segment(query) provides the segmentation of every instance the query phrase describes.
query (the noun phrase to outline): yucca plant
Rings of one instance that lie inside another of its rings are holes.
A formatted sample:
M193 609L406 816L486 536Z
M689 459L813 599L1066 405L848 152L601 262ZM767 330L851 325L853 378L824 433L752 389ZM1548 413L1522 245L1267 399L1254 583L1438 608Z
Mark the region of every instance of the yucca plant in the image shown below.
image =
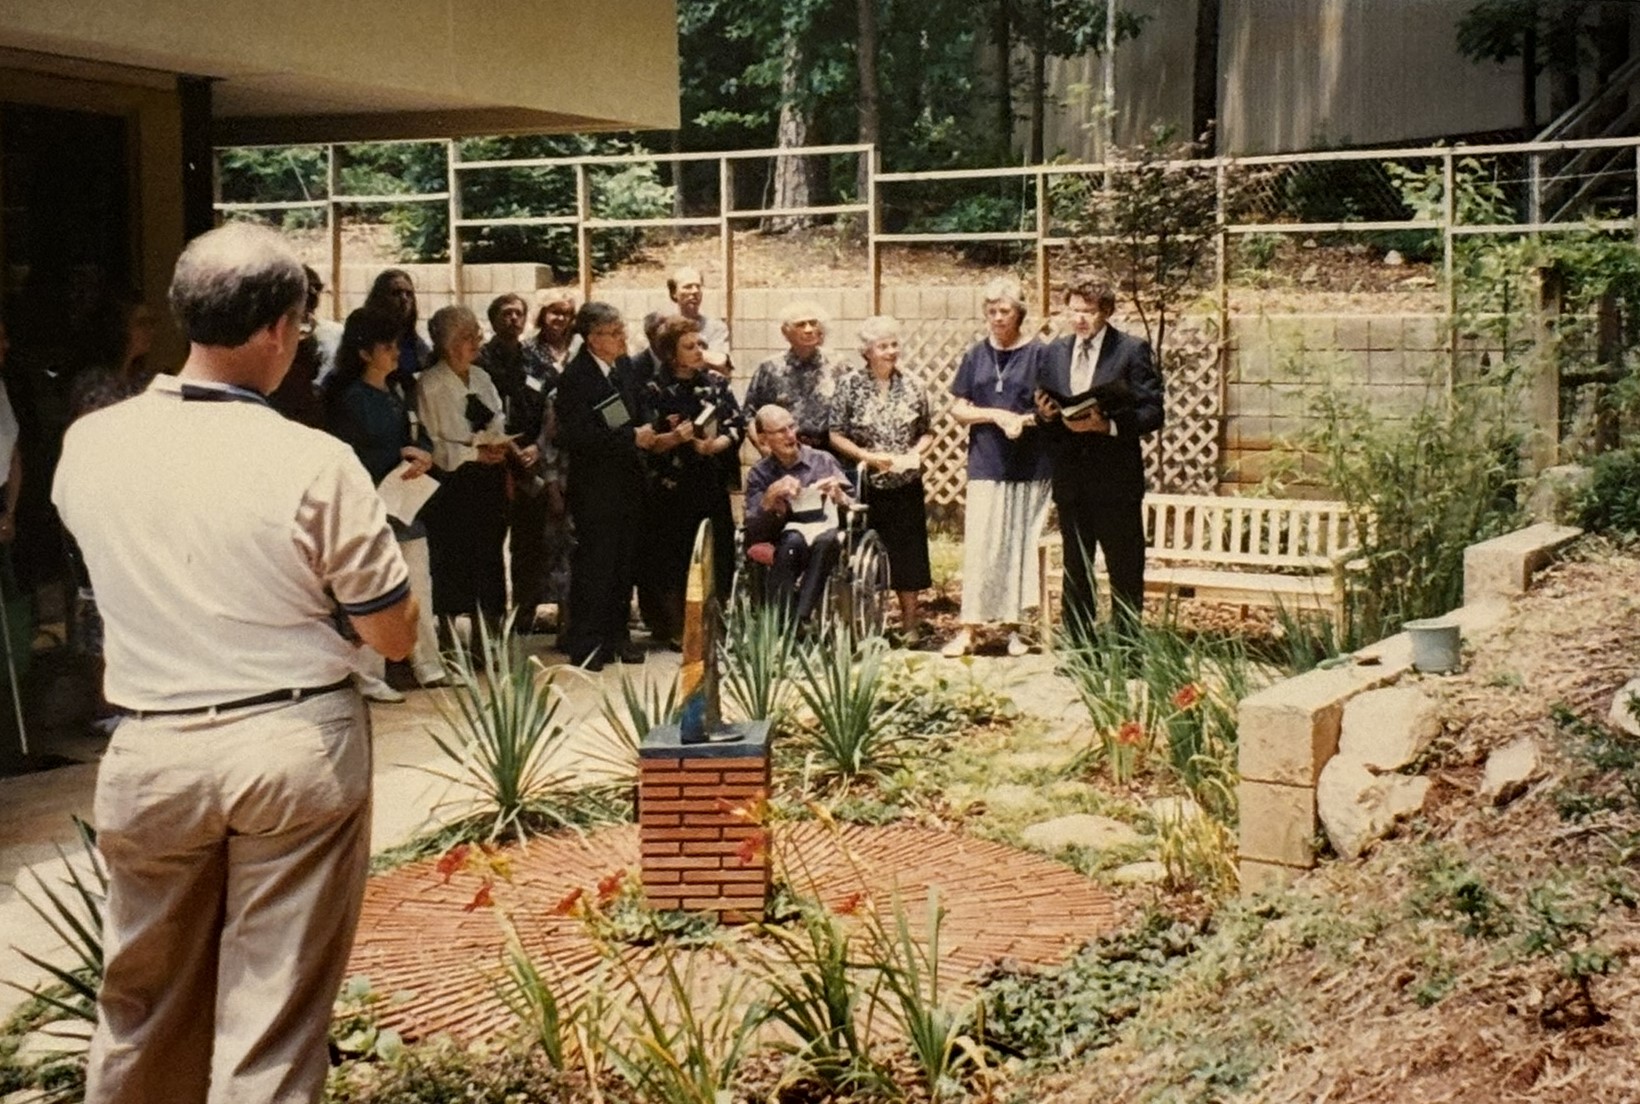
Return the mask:
M431 733L435 744L455 765L454 771L428 768L431 773L478 792L483 838L523 837L540 828L575 826L587 822L588 792L595 798L592 807L615 809L619 802L594 787L576 786L573 775L552 765L568 741L568 727L559 720L565 701L555 682L557 669L542 666L526 654L507 624L493 633L480 620L476 653L457 636L455 646L444 659L450 685L434 699L451 733Z
M42 900L19 887L19 896L46 923L73 954L76 964L66 969L19 948L18 953L32 965L47 972L57 983L47 987L26 987L7 980L8 985L25 991L65 1019L94 1025L97 1021L96 1002L104 973L103 924L109 877L96 846L95 830L78 816L72 818L78 835L85 873L60 847L56 848L66 867L65 892L51 886L34 871L30 871Z
M817 775L846 786L860 775L882 775L898 766L903 736L891 722L905 704L905 698L884 706L885 661L890 651L882 637L868 637L856 643L847 629L835 628L822 638L819 647L798 655L802 677L797 690L814 721L809 737Z
M780 730L786 724L793 701L797 660L804 650L790 616L779 603L756 603L743 594L737 596L726 612L723 635L718 647L722 694L745 720L769 720L773 729Z
M644 737L657 726L677 722L680 713L679 680L676 672L665 686L648 680L641 675L635 679L624 668L619 676L619 697L606 690L602 692L600 712L610 731L619 741L623 751L635 755Z

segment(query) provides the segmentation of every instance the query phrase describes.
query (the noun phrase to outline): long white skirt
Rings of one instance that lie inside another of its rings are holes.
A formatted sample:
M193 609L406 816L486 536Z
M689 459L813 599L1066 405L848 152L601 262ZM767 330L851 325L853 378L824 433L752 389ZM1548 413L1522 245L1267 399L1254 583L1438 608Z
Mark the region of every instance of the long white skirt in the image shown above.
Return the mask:
M967 483L960 620L965 624L1024 622L1024 609L1037 603L1039 581L1037 546L1046 521L1050 499L1049 481L1004 482L980 480Z

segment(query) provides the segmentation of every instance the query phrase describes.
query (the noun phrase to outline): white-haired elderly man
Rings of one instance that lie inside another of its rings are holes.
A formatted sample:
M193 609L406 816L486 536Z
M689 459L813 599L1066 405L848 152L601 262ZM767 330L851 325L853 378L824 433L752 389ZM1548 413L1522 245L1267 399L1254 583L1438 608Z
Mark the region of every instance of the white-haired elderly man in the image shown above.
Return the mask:
M813 448L830 452L831 405L842 370L823 350L827 318L823 309L813 301L799 300L788 304L781 312L781 330L789 349L784 353L770 358L759 365L748 388L743 408L756 411L769 404L784 408L793 419L798 442ZM755 423L748 435L761 454L768 456L771 447Z
M800 622L806 620L820 600L827 577L839 554L839 507L849 501L847 478L833 455L800 442L792 414L779 405L771 404L759 408L754 420L770 451L748 471L745 490L745 538L749 550L760 544L773 545L767 592Z

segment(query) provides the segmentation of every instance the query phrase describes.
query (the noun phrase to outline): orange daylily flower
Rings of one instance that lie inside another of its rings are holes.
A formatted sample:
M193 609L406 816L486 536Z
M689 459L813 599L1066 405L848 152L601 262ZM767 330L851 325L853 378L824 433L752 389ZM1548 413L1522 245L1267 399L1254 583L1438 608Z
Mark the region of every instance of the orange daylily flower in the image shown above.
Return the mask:
M1189 683L1179 688L1172 697L1172 703L1177 709L1187 710L1195 706L1203 698L1203 693L1200 687L1194 683Z
M442 884L448 884L455 873L462 869L471 850L470 844L463 843L452 848L439 858L434 870L442 877Z
M493 906L492 884L486 880L481 886L471 901L463 907L463 912L472 912L480 908Z
M607 875L598 882L597 889L597 903L601 906L606 905L618 897L627 877L627 872L625 868L621 868Z
M1118 743L1136 747L1144 744L1145 734L1144 726L1138 721L1131 720L1122 724L1118 730L1115 738Z
M741 842L736 851L737 857L742 865L750 865L764 854L767 848L767 832L759 831L749 836Z
M584 888L576 887L565 894L550 910L550 915L565 916L573 915L585 894Z

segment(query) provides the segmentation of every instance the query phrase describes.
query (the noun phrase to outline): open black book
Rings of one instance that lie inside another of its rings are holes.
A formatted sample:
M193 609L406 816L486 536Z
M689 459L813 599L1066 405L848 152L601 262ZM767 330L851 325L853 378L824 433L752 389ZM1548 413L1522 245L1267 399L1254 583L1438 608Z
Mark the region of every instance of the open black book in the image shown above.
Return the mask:
M1043 389L1057 405L1063 418L1075 420L1095 410L1108 420L1134 409L1135 399L1131 386L1124 379L1115 379L1096 385L1089 390L1073 396L1066 396L1047 388Z

